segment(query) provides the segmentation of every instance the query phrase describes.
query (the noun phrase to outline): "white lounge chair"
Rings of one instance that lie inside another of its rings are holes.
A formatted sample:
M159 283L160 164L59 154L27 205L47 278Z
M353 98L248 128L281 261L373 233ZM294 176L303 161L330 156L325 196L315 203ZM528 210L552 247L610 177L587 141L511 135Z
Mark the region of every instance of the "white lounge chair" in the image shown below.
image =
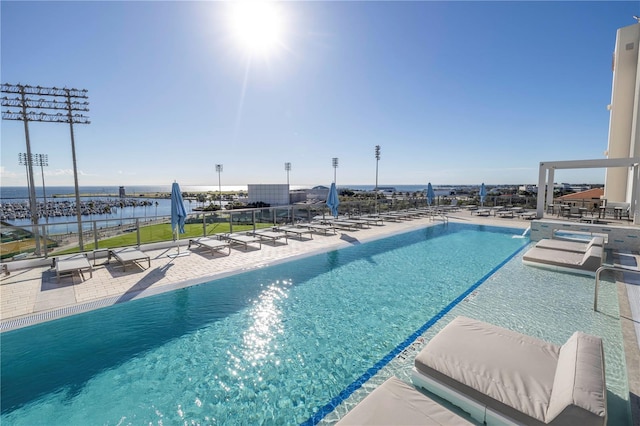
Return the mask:
M258 237L245 234L237 233L233 233L229 234L225 234L224 237L226 239L232 244L243 245L246 252L247 248L248 250L248 245L253 243L257 243L260 250L261 248L262 240Z
M536 243L535 247L556 250L568 251L571 252L584 253L594 246L600 247L604 247L604 237L594 237L586 242L571 241L558 239L542 239Z
M62 274L73 274L74 272L78 272L84 282L84 276L82 271L87 269L90 273L90 279L92 276L92 267L85 254L76 254L68 257L60 258L61 257L55 258L56 277L58 283Z
M372 392L338 422L336 426L345 426L360 425L364 426L377 425L383 426L398 425L474 425L464 417L453 412L432 400L410 385L395 377L391 377Z
M560 250L556 250L545 248L534 247L528 250L523 256L523 263L527 265L560 271L580 274L594 276L598 268L602 265L604 252L602 247L596 246L592 246L584 253Z
M465 317L457 317L435 336L416 357L412 377L413 383L438 395L470 413L474 419L487 424L512 424L570 426L606 426L607 411L603 345L601 338L578 332L574 333L563 346L558 346L523 334Z
M199 238L190 239L189 242L188 248L191 248L191 245L194 244L204 248L207 248L211 250L211 255L215 257L215 252L219 252L225 249L228 249L227 255L229 255L231 250L230 245L228 241L221 240L208 237L201 237Z
M330 224L314 223L305 223L303 224L299 224L299 226L303 226L308 228L315 232L320 233L324 233L322 234L327 235L330 233L334 235L337 233L337 232L334 226Z
M270 229L261 229L251 233L251 235L255 236L259 238L264 241L270 241L275 245L278 240L284 238L285 244L289 244L288 243L287 233L281 233L274 231Z
M313 231L309 228L298 226L279 226L273 229L279 232L283 232L287 235L294 235L301 239L302 239L304 235L308 235L310 239L313 239Z
M123 270L126 270L126 264L136 264L143 269L145 268L138 262L146 260L148 264L148 268L150 268L150 256L138 249L131 247L116 249L110 249L108 253L108 263L112 256L123 266Z

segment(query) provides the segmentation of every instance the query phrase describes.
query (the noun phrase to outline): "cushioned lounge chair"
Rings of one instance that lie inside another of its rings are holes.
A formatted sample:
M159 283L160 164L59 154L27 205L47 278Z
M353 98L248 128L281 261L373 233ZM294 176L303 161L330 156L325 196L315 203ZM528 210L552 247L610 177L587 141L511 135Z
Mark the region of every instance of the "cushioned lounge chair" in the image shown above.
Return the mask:
M523 263L530 266L534 266L549 269L586 275L594 276L597 269L602 265L603 259L603 247L596 246L592 246L584 253L556 250L545 248L534 247L528 250L523 256Z
M372 392L337 423L338 426L362 425L474 425L463 417L438 404L411 386L395 377L391 377Z
M146 260L149 268L150 268L150 256L138 249L131 247L116 249L110 249L108 253L108 262L113 257L123 266L123 270L126 270L126 264L136 264L143 269L145 268L138 262Z
M574 333L563 346L559 346L500 327L464 317L457 317L435 336L416 357L412 377L414 383L448 400L471 414L476 420L490 424L500 424L509 423L533 425L565 425L598 426L606 424L607 412L603 345L601 338L578 332Z
M543 239L537 242L535 247L581 253L585 253L591 246L604 247L604 237L595 237L585 243L576 241L572 241L556 239Z
M204 248L211 250L211 255L214 256L217 251L219 252L225 249L229 250L228 251L227 255L229 255L231 250L229 242L217 239L206 237L197 238L191 239L190 238L188 248L191 248L192 245L197 245Z

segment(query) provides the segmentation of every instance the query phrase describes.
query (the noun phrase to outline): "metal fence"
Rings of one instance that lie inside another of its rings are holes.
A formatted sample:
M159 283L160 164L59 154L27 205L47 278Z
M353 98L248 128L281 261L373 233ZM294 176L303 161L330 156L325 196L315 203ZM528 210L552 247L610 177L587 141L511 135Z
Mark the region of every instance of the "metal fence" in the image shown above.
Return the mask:
M225 233L246 231L277 225L311 221L318 217L327 216L331 213L324 203L272 207L193 212L187 215L184 234L179 235L180 240ZM148 216L150 217L125 218L102 220L87 220L82 222L82 239L84 243L83 250L88 251L172 241L176 238L170 224L170 216ZM33 226L19 227L3 225L2 230L2 242L0 246L0 258L5 262L30 258L43 258L64 254L79 252L78 222L65 222L53 224L39 224L36 231ZM378 211L391 211L424 206L427 201L423 198L408 198L377 201L369 200L349 202L340 202L339 215L354 215L369 214ZM40 253L36 253L36 237L40 240Z

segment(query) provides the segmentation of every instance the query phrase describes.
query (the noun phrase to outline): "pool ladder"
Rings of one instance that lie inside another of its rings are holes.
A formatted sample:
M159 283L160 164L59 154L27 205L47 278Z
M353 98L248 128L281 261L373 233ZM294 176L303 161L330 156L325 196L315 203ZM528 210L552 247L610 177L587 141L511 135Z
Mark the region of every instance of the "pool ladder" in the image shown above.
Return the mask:
M441 219L445 224L448 223L448 217L446 214L442 213L433 213L431 216L430 220L432 223L435 219L436 221L436 215L440 221Z
M628 267L622 266L607 265L605 264L598 268L596 271L595 279L596 278L594 294L594 311L597 311L598 294L599 290L600 275L603 271L626 272L639 273L640 275L640 270Z

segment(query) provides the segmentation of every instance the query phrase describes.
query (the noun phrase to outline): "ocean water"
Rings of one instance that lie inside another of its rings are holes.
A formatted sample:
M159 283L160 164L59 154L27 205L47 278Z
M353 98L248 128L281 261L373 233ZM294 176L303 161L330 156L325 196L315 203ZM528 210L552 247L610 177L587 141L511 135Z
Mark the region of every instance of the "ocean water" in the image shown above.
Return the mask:
M16 187L0 186L0 201L5 202L28 200L29 196L27 187ZM79 189L80 194L90 194L95 197L104 196L116 196L119 192L119 186L80 186ZM171 185L149 185L145 186L125 186L126 194L154 193L159 192L171 193ZM73 186L53 186L49 187L45 187L48 200L51 200L53 196L67 195L71 197L75 197L75 190ZM410 184L406 185L388 185L395 188L397 192L421 192L426 190L427 184ZM187 185L181 187L182 192L218 192L219 186L191 186ZM374 185L339 185L338 189L348 189L366 191L370 191L374 189ZM227 186L223 185L220 189L224 192L229 191L247 191L247 185L237 185ZM436 188L436 196L449 195L450 187L440 189ZM42 199L44 194L42 186L35 185L36 198ZM291 190L302 189L309 189L313 186L303 186L291 185Z

